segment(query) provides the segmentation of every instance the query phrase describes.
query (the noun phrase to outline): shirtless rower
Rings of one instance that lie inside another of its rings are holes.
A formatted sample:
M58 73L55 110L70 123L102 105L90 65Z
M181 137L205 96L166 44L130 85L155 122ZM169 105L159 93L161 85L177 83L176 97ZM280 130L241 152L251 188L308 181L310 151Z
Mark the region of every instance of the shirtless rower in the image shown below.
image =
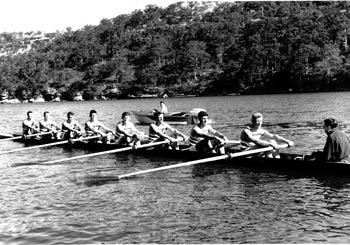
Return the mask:
M22 123L23 134L23 138L28 138L33 134L39 133L39 127L37 123L33 118L33 113L32 111L28 111L27 113L27 117Z
M194 126L191 131L189 141L192 146L195 146L196 151L202 152L219 153L224 154L225 152L224 146L227 142L227 138L219 132L213 129L211 125L208 124L208 120L209 120L207 112L201 110L198 114L199 121L198 125Z
M173 149L178 149L178 142L175 138L168 135L166 133L167 130L171 132L175 137L180 136L185 140L186 140L186 135L185 135L179 131L171 127L171 126L164 122L164 114L160 112L156 112L154 115L156 120L155 123L150 124L149 131L149 141L152 142L156 142L160 141L169 140L170 142L170 147Z
M72 112L68 112L67 115L67 120L62 123L62 128L65 133L64 134L64 139L71 139L78 138L82 136L82 128L80 124L74 119L74 113Z
M122 121L117 123L116 130L116 132L115 132L117 136L116 141L117 144L126 145L140 145L141 143L141 138L144 134L144 133L136 129L136 128L132 122L130 121L131 117L129 112L123 112L122 115Z
M252 120L252 126L247 128L242 131L241 136L241 143L246 149L244 150L250 150L265 147L271 146L276 149L278 145L276 140L287 143L289 147L294 146L294 142L284 138L276 134L273 134L262 128L263 120L263 116L260 112L256 112L252 114L251 122ZM274 150L271 152L264 153L266 157L275 158L279 158L279 150Z
M59 139L61 136L61 134L60 134L62 130L58 125L57 123L52 120L51 121L50 114L47 110L43 114L44 119L39 122L40 131L43 132L51 132L51 137L54 138ZM48 136L50 136L49 134Z
M89 136L96 135L100 135L101 137L102 142L109 143L110 143L111 137L110 133L115 135L115 134L112 130L107 127L100 121L99 122L97 118L97 114L96 110L91 110L89 114L90 120L85 123L85 130L88 135Z

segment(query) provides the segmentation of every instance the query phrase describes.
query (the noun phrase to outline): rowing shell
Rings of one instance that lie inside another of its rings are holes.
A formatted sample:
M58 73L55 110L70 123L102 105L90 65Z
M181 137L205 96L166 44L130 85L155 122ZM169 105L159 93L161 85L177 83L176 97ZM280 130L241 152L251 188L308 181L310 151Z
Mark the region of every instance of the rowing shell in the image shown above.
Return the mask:
M321 173L341 175L350 177L350 164L338 162L318 162L314 160L308 155L281 153L279 158L269 158L254 156L233 158L233 159L228 158L219 162L212 163L214 164L225 164L229 163L241 168L248 168L261 169L265 171L273 171L275 170L290 173L301 173L316 174ZM189 150L186 146L182 145L179 150L169 150L165 148L154 148L140 149L132 152L132 154L140 154L154 156L177 158L183 160L194 160L217 156L217 154L201 153ZM93 142L75 142L74 144L62 146L65 147L90 150L94 152L110 150L121 148L126 146ZM22 139L16 140L16 141L25 143L25 145L44 144L56 141L52 139L41 140L33 139L26 140ZM235 153L240 150L235 147L226 147L226 153Z

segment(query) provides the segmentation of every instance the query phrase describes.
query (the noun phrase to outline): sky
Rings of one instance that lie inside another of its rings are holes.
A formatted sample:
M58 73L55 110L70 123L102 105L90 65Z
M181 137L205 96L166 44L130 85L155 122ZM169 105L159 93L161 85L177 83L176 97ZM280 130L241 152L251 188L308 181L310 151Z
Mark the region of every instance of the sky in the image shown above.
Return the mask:
M82 28L87 25L98 25L102 19L106 18L108 19L113 18L121 14L129 14L138 8L142 10L149 4L157 5L161 7L166 7L170 4L177 2L177 0L1 0L0 11L0 33L7 32L22 32L37 31L48 32L65 31L67 27L71 27L73 31Z

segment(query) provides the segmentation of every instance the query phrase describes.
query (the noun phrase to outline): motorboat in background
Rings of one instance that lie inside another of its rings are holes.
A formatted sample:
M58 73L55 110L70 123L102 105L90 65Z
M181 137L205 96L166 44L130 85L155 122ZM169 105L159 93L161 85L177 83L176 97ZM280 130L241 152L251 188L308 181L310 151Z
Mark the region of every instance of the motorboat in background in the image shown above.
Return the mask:
M182 125L191 124L196 124L199 122L198 117L198 113L201 111L206 111L205 109L199 108L195 108L188 112L174 112L164 115L164 122L168 123L169 124L178 124ZM132 111L137 121L142 124L150 124L155 122L154 112L152 111Z

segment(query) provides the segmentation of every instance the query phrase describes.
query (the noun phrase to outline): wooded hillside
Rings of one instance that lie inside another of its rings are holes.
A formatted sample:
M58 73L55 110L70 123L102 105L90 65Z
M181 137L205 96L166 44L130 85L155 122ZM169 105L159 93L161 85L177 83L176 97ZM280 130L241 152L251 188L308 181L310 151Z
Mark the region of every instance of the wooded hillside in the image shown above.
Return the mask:
M348 41L350 33L350 2L283 2L190 2L173 4L165 8L149 5L143 10L136 11L131 14L118 16L113 19L103 19L98 26L87 26L77 31L68 30L36 42L28 49L17 52L22 45L10 45L11 51L0 57L0 91L23 100L42 94L48 101L57 95L69 100L81 93L84 99L105 98L124 98L143 94L192 95L210 95L234 93L264 93L287 92L330 91L346 90L350 88L350 62ZM15 38L14 34L4 33L0 35L1 48L24 40Z

